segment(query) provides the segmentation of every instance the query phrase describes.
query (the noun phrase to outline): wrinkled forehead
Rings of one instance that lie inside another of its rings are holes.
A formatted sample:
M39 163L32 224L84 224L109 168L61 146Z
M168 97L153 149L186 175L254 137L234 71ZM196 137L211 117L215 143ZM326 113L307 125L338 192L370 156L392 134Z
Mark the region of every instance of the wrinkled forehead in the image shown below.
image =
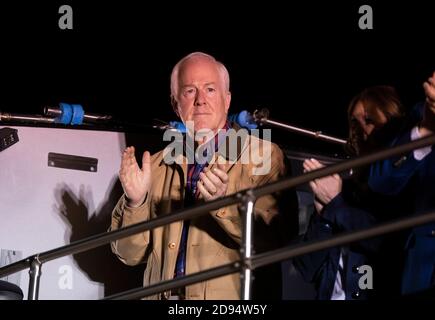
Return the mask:
M217 63L209 59L202 57L194 57L196 58L189 59L183 62L180 68L178 80L180 86L183 86L196 83L219 83L222 81Z

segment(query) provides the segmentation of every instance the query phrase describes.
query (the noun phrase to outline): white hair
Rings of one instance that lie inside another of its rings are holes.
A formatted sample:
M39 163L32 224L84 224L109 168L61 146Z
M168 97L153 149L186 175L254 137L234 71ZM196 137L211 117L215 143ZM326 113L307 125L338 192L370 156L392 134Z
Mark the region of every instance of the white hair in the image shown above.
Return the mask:
M179 70L183 63L188 60L200 57L205 58L217 65L219 73L220 73L225 90L229 93L230 83L229 73L227 69L222 63L218 61L212 56L208 54L201 52L193 52L180 60L174 67L171 74L171 81L170 86L171 92L171 96L176 99L178 92L178 84L179 86L178 80Z

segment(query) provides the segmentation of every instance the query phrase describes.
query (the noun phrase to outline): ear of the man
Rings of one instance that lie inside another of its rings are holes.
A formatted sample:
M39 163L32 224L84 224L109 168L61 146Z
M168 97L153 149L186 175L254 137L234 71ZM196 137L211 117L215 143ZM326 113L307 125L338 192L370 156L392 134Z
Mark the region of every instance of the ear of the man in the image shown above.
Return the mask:
M227 114L230 106L231 100L231 92L228 92L225 97L225 105L226 103L225 107Z

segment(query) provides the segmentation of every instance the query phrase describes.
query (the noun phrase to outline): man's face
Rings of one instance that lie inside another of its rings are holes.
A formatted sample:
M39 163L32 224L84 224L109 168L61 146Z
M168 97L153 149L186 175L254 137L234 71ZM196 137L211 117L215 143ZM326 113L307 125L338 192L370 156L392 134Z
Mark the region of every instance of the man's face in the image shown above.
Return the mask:
M226 120L231 98L230 93L226 91L223 80L216 64L204 58L193 58L183 63L180 68L178 79L178 91L177 96L173 102L175 111L184 123L190 121L194 121L194 132L204 129L209 129L215 132L224 126Z

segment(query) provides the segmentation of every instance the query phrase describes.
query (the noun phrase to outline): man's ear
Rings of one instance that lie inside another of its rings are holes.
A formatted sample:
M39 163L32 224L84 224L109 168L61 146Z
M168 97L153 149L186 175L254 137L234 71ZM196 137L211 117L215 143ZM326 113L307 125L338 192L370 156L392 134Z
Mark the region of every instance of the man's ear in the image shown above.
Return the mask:
M230 106L231 100L231 92L228 91L225 97L225 109L228 114L228 110Z
M173 108L174 111L179 118L180 118L180 115L178 109L178 103L173 95L171 95L171 104Z

